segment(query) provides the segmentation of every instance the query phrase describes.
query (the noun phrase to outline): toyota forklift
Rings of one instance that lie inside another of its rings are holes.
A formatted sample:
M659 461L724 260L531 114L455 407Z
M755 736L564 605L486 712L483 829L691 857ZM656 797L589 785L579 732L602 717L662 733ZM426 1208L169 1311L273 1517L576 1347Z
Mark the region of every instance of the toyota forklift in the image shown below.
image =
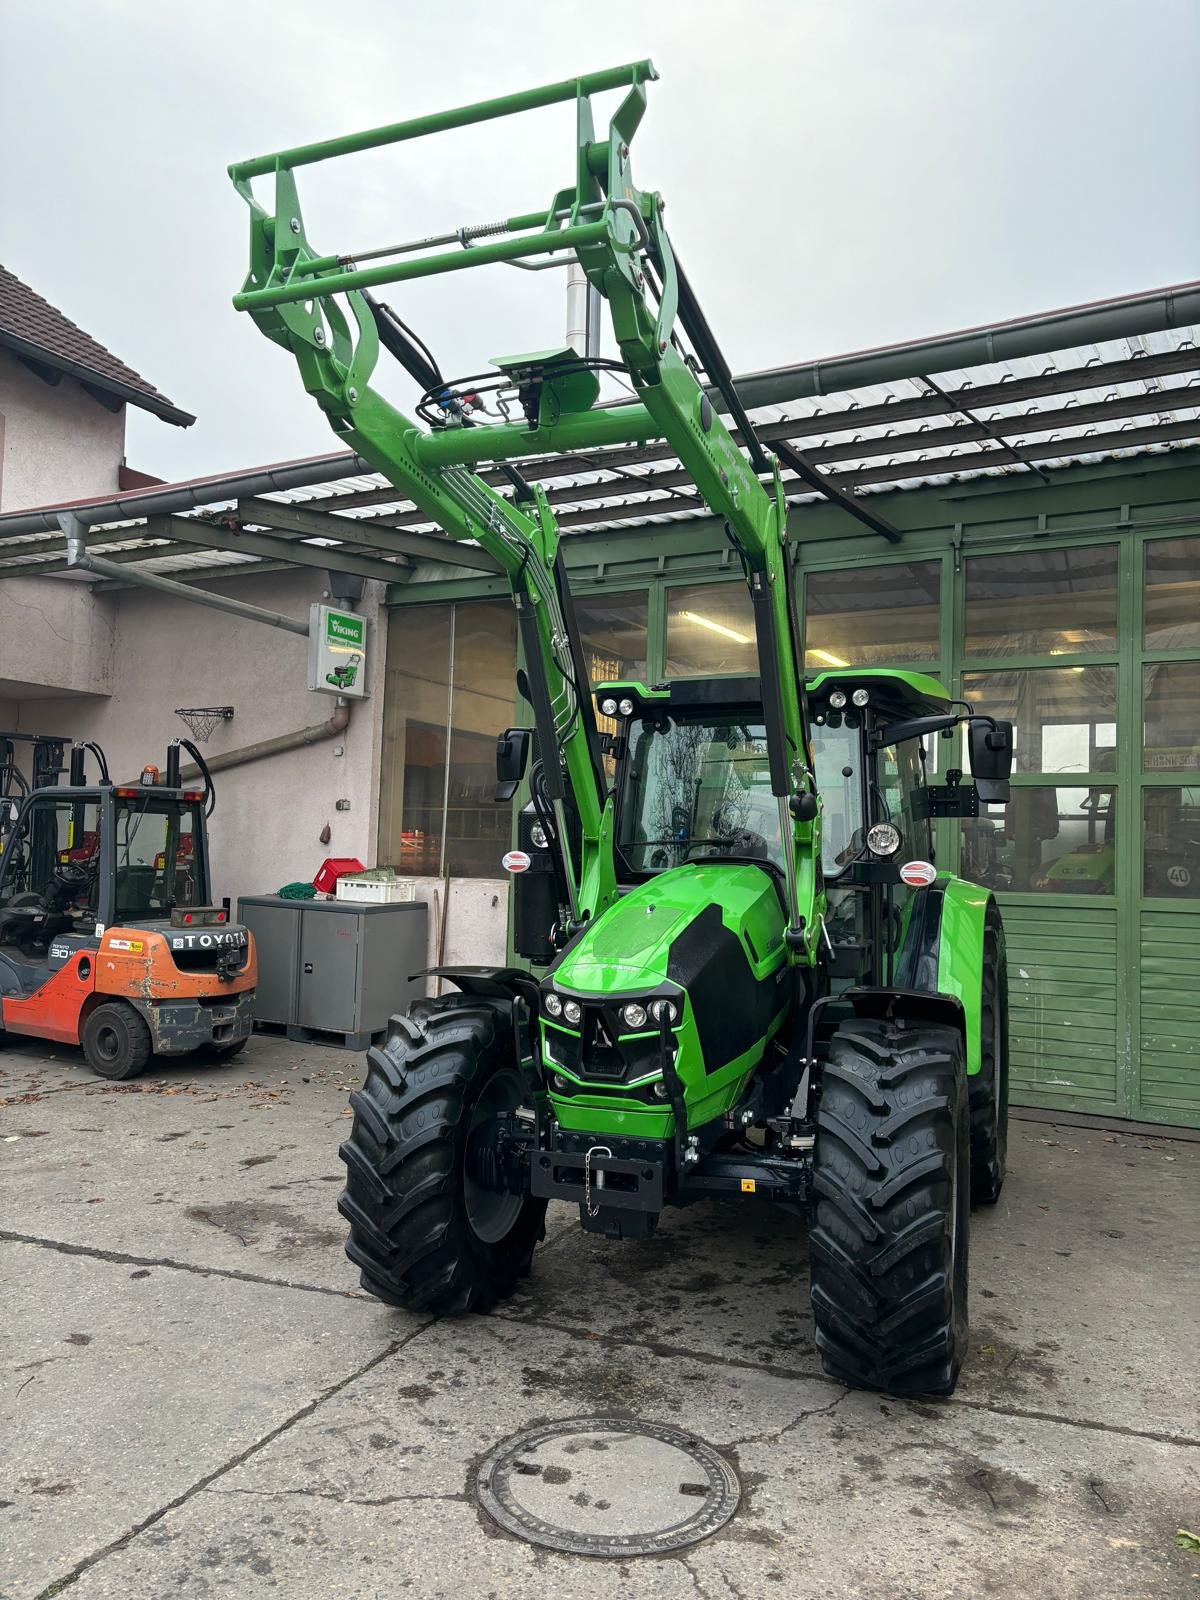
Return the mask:
M995 1203L1005 1176L1007 1029L1003 925L991 894L935 866L934 822L1006 800L1012 727L953 701L940 683L919 673L846 670L805 681L800 664L782 466L890 539L900 536L866 504L838 491L790 444L761 442L666 232L662 197L634 186L630 151L655 70L643 61L509 97L239 162L229 172L250 213L250 270L233 304L291 356L336 434L452 539L477 542L508 576L523 659L516 683L531 725L504 731L497 748L497 797L516 809L514 943L523 967L435 969L460 992L409 1006L370 1053L345 1144L347 1249L365 1288L385 1302L438 1316L491 1309L529 1270L549 1199L575 1204L583 1230L617 1241L647 1239L665 1210L706 1199L782 1202L808 1218L815 1340L826 1371L848 1383L900 1394L951 1393L966 1351L970 1205ZM552 504L514 463L584 451L587 470L603 468L605 447L665 441L728 536L752 598L758 675L599 685L600 730ZM577 129L564 187L529 213L396 245L325 253L310 244L296 178L302 166L554 104L573 105ZM618 359L556 349L495 360L493 374L447 381L429 351L374 289L506 261L536 267L576 262L610 312ZM383 349L419 383L418 427L371 385ZM930 783L926 748L954 750L964 724L974 783L946 761ZM632 403L598 404L605 370L635 392ZM622 96L606 128L597 130L592 99L609 90Z
M251 1031L257 960L249 930L230 924L227 905L212 905L206 820L215 799L211 776L197 747L185 740L169 745L164 771L150 764L135 784L113 784L103 752L96 744L73 744L65 785L51 749L22 798L0 794L0 1046L10 1034L81 1046L87 1064L104 1079L129 1079L144 1071L152 1056L176 1056L206 1047L225 1060L242 1051ZM181 744L203 773L204 789L181 786ZM22 791L9 742L5 789ZM99 764L98 782L88 785L84 766L90 752Z

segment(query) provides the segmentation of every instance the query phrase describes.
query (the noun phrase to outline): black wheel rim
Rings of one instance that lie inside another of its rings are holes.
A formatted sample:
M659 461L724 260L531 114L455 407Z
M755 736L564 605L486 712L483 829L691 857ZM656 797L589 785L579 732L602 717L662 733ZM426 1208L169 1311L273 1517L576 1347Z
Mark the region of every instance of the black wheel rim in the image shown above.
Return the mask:
M118 1059L121 1053L122 1042L116 1028L110 1025L104 1025L97 1032L94 1043L95 1053L104 1061L110 1064Z
M524 1201L523 1194L481 1186L464 1166L464 1196L467 1218L473 1233L485 1245L499 1244L510 1232L520 1214ZM484 1086L472 1110L467 1130L468 1147L474 1133L486 1123L513 1110L523 1102L523 1083L515 1071L505 1070L494 1074Z

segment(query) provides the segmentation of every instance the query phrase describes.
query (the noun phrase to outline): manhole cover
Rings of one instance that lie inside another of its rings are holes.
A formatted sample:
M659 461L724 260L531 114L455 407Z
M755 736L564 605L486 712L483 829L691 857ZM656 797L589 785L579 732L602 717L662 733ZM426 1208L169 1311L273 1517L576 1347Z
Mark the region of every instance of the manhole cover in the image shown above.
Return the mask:
M556 1550L601 1557L662 1553L690 1545L715 1532L736 1513L740 1484L729 1463L711 1446L669 1426L613 1418L586 1418L540 1426L518 1435L495 1449L480 1467L477 1483L480 1504L504 1529L529 1541Z

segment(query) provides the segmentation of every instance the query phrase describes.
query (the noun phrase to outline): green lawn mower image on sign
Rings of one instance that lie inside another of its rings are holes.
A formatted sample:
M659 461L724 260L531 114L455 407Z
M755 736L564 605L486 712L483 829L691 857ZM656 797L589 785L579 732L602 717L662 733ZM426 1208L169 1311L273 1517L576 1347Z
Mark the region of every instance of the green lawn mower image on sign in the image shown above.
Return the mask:
M337 666L330 672L326 674L326 682L341 691L348 689L355 685L362 660L362 654L354 651L345 662Z

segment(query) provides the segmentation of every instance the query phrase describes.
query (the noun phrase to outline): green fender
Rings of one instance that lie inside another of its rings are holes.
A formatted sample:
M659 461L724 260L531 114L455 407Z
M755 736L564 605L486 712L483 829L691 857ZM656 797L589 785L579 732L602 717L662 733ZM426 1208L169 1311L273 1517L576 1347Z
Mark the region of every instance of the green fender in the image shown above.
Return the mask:
M964 1015L966 1068L969 1075L975 1075L981 1068L981 1024L985 918L994 898L988 890L949 874L940 874L932 885L915 891L906 905L895 969L895 984L898 988L944 994L960 1001Z

